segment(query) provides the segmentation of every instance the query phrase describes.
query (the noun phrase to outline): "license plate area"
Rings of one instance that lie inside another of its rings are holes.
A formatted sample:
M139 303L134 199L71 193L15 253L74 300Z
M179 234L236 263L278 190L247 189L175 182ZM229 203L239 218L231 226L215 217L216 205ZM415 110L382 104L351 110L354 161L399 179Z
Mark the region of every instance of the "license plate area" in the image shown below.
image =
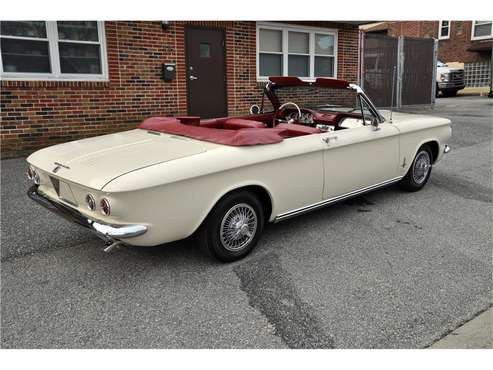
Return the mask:
M77 202L70 188L69 184L57 178L53 177L50 176L50 180L54 189L56 193L60 199L75 206L77 206Z

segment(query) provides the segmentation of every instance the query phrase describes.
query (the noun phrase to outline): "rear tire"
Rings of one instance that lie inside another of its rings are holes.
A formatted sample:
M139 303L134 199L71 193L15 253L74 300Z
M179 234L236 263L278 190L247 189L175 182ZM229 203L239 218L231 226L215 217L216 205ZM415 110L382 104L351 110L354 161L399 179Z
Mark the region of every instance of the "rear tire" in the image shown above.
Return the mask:
M262 232L264 224L264 213L262 205L258 198L249 191L241 190L226 195L219 201L209 214L199 230L198 237L201 248L214 257L223 262L230 262L243 258L254 248L258 241Z
M401 188L405 190L410 192L414 192L419 190L423 188L426 184L431 174L432 167L433 157L431 149L429 145L425 144L419 148L415 157L407 173L401 180L399 184Z

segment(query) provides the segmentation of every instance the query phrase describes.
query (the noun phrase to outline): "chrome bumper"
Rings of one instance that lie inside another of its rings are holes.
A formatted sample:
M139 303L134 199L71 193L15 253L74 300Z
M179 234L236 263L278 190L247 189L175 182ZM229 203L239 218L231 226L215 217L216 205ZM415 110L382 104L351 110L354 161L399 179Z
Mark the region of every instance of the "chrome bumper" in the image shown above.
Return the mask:
M118 240L138 236L144 234L147 230L147 226L141 225L112 225L99 222L89 219L76 210L48 198L38 191L38 187L35 185L28 189L27 195L34 201L60 216L61 216L84 227L88 228L95 232L98 236L105 240Z

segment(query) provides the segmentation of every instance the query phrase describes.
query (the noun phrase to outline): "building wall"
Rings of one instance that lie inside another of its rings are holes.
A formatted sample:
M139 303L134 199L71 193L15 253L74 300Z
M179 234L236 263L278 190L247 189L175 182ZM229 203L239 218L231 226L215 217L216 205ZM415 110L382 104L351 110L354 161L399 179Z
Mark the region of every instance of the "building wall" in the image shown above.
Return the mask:
M449 39L439 40L438 57L445 62L455 62L468 63L489 61L491 56L491 40L471 40L472 25L472 21L451 21L450 35ZM425 37L438 38L438 33L439 21L402 21L400 22L389 22L388 29L389 36ZM480 52L467 50L485 43L489 43L490 49Z
M120 22L105 22L109 75L109 81L94 82L78 81L1 81L1 154L5 157L28 153L36 149L58 143L132 128L146 118L152 116L187 115L187 101L184 32L187 24L224 28L226 32L227 88L228 115L246 114L251 104L259 102L263 83L256 82L256 22L211 21L191 22L171 22L169 29L163 30L160 22ZM311 26L339 28L338 47L338 77L356 83L358 67L358 30L356 26L326 22L294 22ZM161 63L177 62L177 79L165 83L161 78Z

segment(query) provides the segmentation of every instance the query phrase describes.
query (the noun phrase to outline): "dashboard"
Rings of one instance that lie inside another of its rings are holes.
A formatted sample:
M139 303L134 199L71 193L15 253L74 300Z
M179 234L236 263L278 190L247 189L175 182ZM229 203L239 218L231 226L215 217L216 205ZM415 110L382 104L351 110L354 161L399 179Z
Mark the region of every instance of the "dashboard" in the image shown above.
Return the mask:
M310 112L305 110L301 110L301 117L298 117L298 112L296 111L290 111L286 113L285 118L287 121L291 120L307 125L312 125L315 123L314 120L314 115Z
M352 112L321 112L314 110L305 108L301 108L301 117L299 117L298 110L290 108L283 111L282 119L289 122L319 128L322 130L327 131L360 127L366 125L371 124L371 121L361 120L361 114Z

